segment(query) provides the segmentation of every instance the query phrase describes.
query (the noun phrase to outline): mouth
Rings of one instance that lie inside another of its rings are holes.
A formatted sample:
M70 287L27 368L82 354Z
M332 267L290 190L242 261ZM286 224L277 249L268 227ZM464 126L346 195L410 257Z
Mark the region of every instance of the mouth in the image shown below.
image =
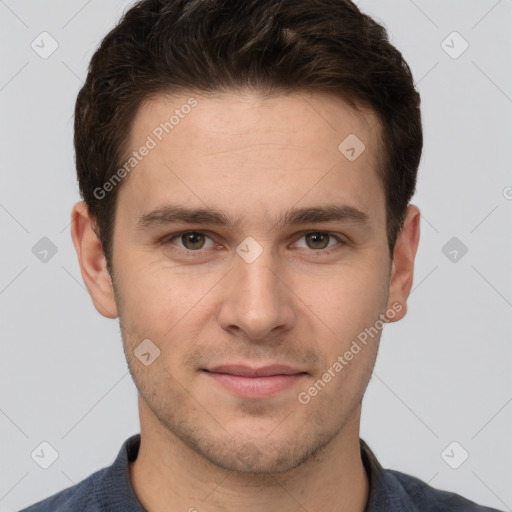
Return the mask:
M309 374L305 371L285 365L273 365L256 368L252 368L247 366L233 365L223 365L207 369L203 369L203 373L214 382L233 393L240 396L248 398L266 398L275 395L288 389L296 385Z

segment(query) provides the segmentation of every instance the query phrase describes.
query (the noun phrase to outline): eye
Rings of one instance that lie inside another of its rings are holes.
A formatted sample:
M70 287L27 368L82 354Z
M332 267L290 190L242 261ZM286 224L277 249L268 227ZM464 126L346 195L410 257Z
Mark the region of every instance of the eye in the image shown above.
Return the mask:
M338 241L338 244L344 242L340 238L332 234L324 232L310 232L299 238L296 243L298 247L309 249L318 250L322 250L333 247ZM304 239L306 244L299 245L298 241Z
M163 240L164 245L175 251L190 254L194 253L198 255L217 246L214 240L201 231L185 231L187 232L176 233ZM313 250L315 252L330 252L331 248L346 244L343 239L331 233L325 232L307 232L294 243L295 247Z
M198 251L204 249L210 248L214 246L213 240L202 232L192 231L188 231L174 236L168 239L167 239L166 243L172 243L176 240L175 246L176 245L182 249L190 251ZM210 239L210 246L205 242Z

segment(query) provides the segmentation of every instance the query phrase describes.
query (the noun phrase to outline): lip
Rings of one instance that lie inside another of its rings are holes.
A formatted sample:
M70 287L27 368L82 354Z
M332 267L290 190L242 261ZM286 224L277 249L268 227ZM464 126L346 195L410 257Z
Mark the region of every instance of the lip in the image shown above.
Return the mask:
M249 398L264 398L272 396L286 390L295 385L308 374L304 371L284 365L272 365L256 368L238 365L222 365L210 369L206 369L202 372L209 378L238 395Z
M303 370L298 369L285 365L274 364L256 368L252 368L248 366L240 365L222 365L207 369L207 371L215 373L220 373L246 377L263 377L279 375L291 375L305 373Z

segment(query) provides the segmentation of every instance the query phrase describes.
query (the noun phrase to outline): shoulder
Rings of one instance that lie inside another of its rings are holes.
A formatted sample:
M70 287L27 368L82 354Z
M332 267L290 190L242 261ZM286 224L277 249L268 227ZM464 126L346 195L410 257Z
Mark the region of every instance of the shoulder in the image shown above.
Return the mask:
M140 444L140 434L136 434L125 440L112 465L98 470L80 482L24 509L19 512L100 512L108 510L131 510L140 512L144 510L138 501L130 481L129 472L129 463L136 459Z
M394 480L404 494L404 498L409 501L411 506L415 506L419 512L500 512L496 509L490 508L479 505L458 494L434 488L418 478L395 470L385 469L386 480Z
M361 457L369 478L370 492L366 512L379 512L384 511L395 512L500 512L499 510L479 505L458 494L438 489L433 487L416 477L396 470L383 468L373 452L364 440L360 438Z
M98 500L96 491L100 487L107 469L107 467L94 473L74 486L67 488L24 509L19 512L61 512L68 511L79 512L83 511L94 512L103 510Z

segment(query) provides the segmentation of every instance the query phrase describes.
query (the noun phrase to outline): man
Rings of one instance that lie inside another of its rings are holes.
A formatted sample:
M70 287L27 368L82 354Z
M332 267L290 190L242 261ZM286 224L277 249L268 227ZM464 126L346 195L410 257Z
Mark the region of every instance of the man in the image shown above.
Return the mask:
M362 399L373 369L384 323L404 318L419 237L419 209L411 204L422 147L420 103L407 63L387 39L386 31L347 0L146 0L134 5L103 41L91 61L88 77L77 99L75 118L75 150L82 201L72 211L72 235L84 280L97 310L109 319L119 317L128 366L139 392L140 434L127 439L113 465L26 510L31 511L333 511L489 511L456 494L437 490L410 475L383 469L359 434Z

